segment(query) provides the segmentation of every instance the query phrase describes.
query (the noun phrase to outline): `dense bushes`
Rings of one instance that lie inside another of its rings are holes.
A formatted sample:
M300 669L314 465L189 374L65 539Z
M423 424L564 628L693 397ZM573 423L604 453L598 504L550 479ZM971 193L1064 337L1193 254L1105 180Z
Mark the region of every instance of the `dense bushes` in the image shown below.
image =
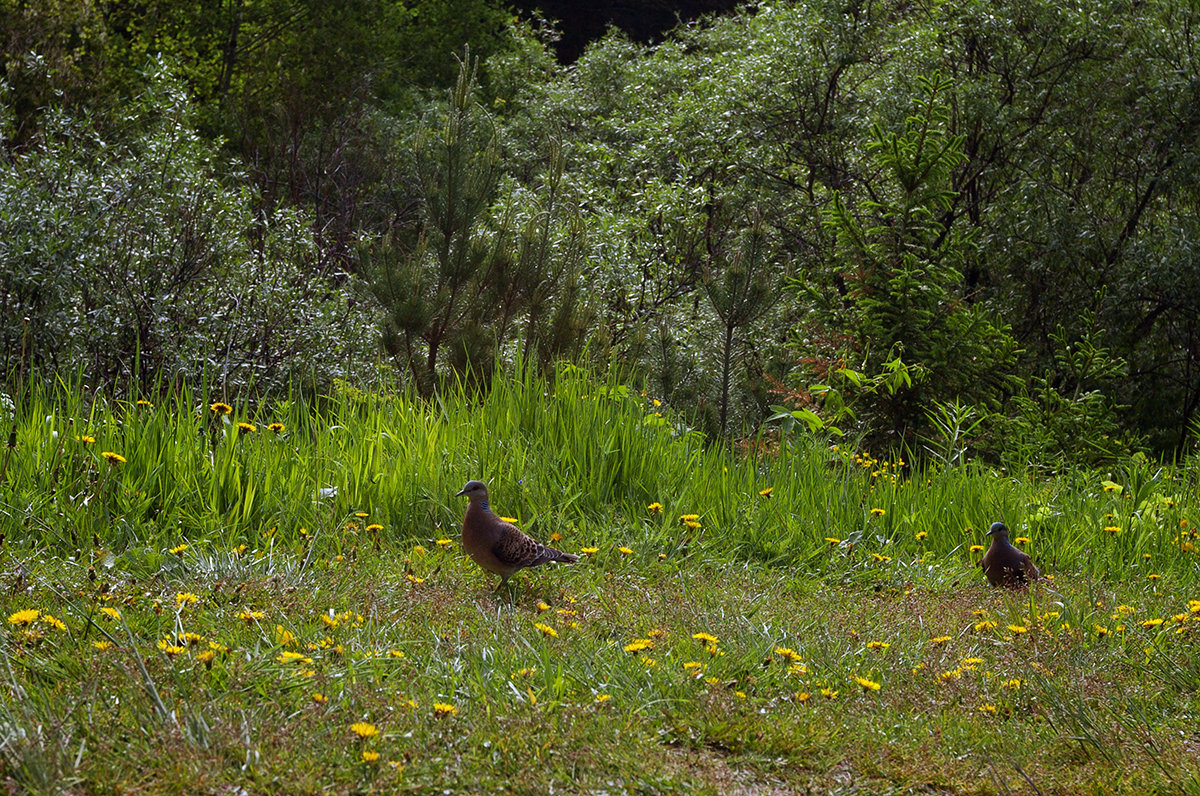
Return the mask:
M3 185L5 339L7 363L83 364L96 380L141 371L188 374L207 369L238 383L279 383L311 366L317 378L370 373L371 347L381 341L385 359L426 395L468 369L486 380L490 366L588 356L608 362L711 435L739 434L764 422L776 404L883 444L942 451L961 445L995 456L1015 450L1041 461L1105 461L1143 442L1165 453L1185 449L1200 403L1199 221L1200 59L1189 35L1199 12L1166 2L1069 8L1051 2L950 5L782 3L687 27L652 49L611 34L564 68L547 54L553 34L529 22L501 29L488 1L421 53L469 38L487 55L475 79L430 100L421 89L445 84L446 73L388 61L387 48L437 21L444 4L428 0L421 23L394 3L363 1L339 21L302 2L295 17L259 52L228 62L208 39L117 26L104 14L78 17L77 26L107 28L103 63L71 56L62 36L47 36L45 61L27 58L9 115ZM137 51L172 53L202 123L192 123L185 99L160 80L116 117L99 101L94 118L53 110L79 91L80 74L114 75ZM243 159L230 168L198 130L241 130L230 145ZM269 51L283 66L281 86L263 87L248 69ZM271 5L236 29L264 32L282 8ZM318 71L338 47L360 47L327 75ZM175 32L197 29L186 9L175 8Z
M309 218L298 212L256 213L252 194L234 172L222 176L218 153L191 126L191 106L180 86L160 70L119 120L100 131L87 117L48 109L39 135L18 153L6 151L0 173L0 356L8 373L41 367L85 373L90 380L123 383L134 377L193 378L208 374L232 388L285 388L293 379L320 383L345 372L349 356L358 372L372 345L369 321L340 283L346 280L315 247Z

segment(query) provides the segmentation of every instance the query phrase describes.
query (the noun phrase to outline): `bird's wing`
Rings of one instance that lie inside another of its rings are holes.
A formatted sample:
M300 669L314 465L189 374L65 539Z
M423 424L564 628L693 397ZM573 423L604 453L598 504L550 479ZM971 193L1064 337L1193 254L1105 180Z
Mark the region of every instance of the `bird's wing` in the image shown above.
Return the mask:
M492 552L496 559L506 565L516 567L525 567L533 565L543 553L544 546L528 536L515 526L509 523L500 523L500 530L499 537L493 547Z
M1025 575L1029 581L1035 581L1040 579L1041 575L1039 569L1033 562L1031 558L1028 554L1024 554L1022 561L1023 570Z

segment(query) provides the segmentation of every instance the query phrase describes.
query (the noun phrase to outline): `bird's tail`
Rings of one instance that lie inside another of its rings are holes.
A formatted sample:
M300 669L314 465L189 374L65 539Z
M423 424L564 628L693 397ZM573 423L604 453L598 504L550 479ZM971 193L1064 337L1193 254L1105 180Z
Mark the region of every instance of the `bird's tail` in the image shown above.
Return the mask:
M574 563L579 560L579 556L575 554L566 553L550 547L546 547L542 557L544 561L553 561L563 563Z

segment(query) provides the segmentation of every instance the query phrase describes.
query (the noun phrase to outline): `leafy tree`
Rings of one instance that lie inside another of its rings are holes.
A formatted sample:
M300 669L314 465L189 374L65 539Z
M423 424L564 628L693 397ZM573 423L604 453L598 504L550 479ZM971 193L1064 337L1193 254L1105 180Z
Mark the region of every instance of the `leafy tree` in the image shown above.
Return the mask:
M874 199L864 199L852 210L838 193L826 221L836 235L834 283L840 299L831 310L831 320L851 336L852 354L862 359L869 374L881 371L884 363L900 355L908 365L923 369L928 376L892 393L873 393L882 399L872 408L881 427L897 440L907 440L920 428L934 402L959 397L996 404L1004 377L1015 365L1013 340L988 318L984 308L965 302L959 293L962 277L959 267L974 245L974 233L947 226L943 219L956 194L950 187L953 170L963 162L962 138L947 131L950 114L942 99L952 84L938 74L918 81L924 92L899 130L888 131L877 125L869 149L880 168L881 179L869 190Z

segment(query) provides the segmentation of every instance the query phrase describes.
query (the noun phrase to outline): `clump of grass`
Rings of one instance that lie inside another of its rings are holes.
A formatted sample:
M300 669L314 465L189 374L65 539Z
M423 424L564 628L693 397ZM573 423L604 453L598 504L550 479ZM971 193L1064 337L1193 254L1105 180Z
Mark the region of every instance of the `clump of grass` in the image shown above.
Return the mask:
M1158 576L1162 587L1195 583L1200 542L1186 507L1196 503L1195 484L1187 465L1175 470L1134 462L1115 476L1079 473L1043 483L1007 478L977 466L938 469L806 438L746 446L741 456L707 444L649 397L566 366L552 384L529 377L498 381L485 396L450 387L432 404L406 394L369 394L344 386L314 401L299 397L260 406L230 405L181 388L137 401L116 400L63 384L31 387L17 408L19 446L6 476L8 522L34 526L38 543L60 551L157 551L165 568L178 545L264 555L288 552L311 561L314 550L339 554L449 536L461 511L452 496L469 477L489 480L495 504L533 533L559 533L567 548L625 546L640 556L699 551L796 564L860 579L909 580L936 560L974 566L989 522L1004 518L1025 547L1048 571L1079 570L1099 577Z

